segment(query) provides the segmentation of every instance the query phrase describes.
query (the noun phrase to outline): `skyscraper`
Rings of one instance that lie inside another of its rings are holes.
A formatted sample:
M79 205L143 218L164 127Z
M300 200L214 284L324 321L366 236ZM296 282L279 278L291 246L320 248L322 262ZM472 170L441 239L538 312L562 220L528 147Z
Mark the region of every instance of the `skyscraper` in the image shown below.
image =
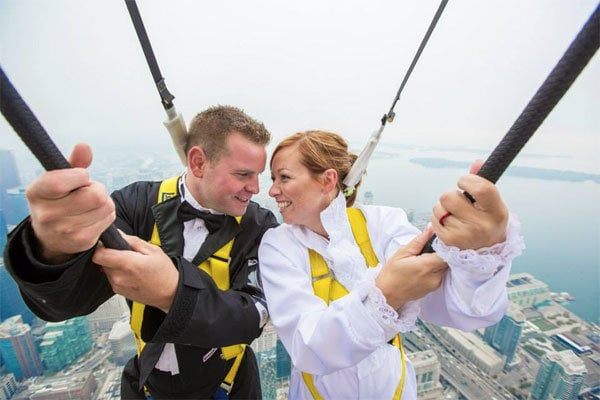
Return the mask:
M17 383L14 374L10 373L0 377L0 399L9 399L16 393L17 389Z
M20 221L19 215L22 215L22 204L21 200L24 200L24 192L21 197L15 191L21 187L21 182L13 153L11 150L4 149L0 149L0 209L4 212L5 223L8 225L13 225ZM25 200L25 208L27 204ZM27 210L24 215L27 215ZM15 210L15 204L17 207Z
M129 318L130 312L124 297L120 295L115 295L98 307L95 311L88 315L88 319L91 330L94 334L105 333L109 333L116 322L128 317Z
M415 352L410 354L410 359L414 367L417 383L417 390L418 398L422 400L434 400L442 397L443 388L440 382L441 366L439 361L434 351L430 350L426 350L424 351Z
M128 361L132 357L136 354L137 348L134 336L130 328L128 317L121 320L116 322L115 322L108 337L108 340L110 344L113 359L116 365L124 366Z
M563 351L546 354L543 358L531 392L531 398L535 400L558 399L565 400L576 399L581 389L584 382L587 370L583 361L570 350Z
M16 187L21 186L21 182L13 152L12 150L4 149L0 149L0 189L3 193L7 189Z
M36 318L26 305L23 300L16 284L5 268L1 257L0 260L0 322L1 322L10 317L17 315L21 315L24 322L30 325L33 325Z
M284 346L282 342L278 337L276 345L276 352L277 366L276 370L277 374L277 378L280 379L289 380L291 373L291 359Z
M38 355L32 338L30 326L24 323L20 315L9 318L0 324L0 351L5 362L9 372L13 373L18 380L29 377L41 375L43 371L42 363Z
M528 273L518 273L516 274L511 274L507 283L507 290L510 301L524 308L531 307L535 307L549 302L551 297L549 288L545 283L535 279L534 276Z
M3 209L0 206L0 259L2 256L3 252L6 242L6 237L8 233L8 229ZM0 320L1 322L1 317Z
M515 355L521 336L525 319L520 307L511 302L509 309L500 322L485 329L483 340L500 353L506 356L505 370L510 365Z
M8 226L16 225L24 219L29 213L28 203L25 194L25 188L21 187L7 188L4 194L3 207L5 219Z
M44 330L45 331L40 346L40 350L43 355L45 368L50 371L57 372L72 364L77 358L91 350L93 342L87 317L83 316L56 323L47 323Z

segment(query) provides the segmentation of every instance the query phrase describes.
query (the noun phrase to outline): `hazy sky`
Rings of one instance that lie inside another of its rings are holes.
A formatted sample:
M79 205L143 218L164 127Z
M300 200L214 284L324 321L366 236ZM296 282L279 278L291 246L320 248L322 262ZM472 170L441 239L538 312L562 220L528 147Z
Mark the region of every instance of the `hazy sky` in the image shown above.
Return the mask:
M365 142L390 106L399 85L438 6L439 1L343 0L262 1L138 0L140 11L168 88L175 96L175 105L189 123L195 113L213 104L233 104L266 123L276 140L302 129L325 129L339 132L358 145ZM597 5L595 0L471 0L449 2L396 107L397 119L384 130L384 141L410 144L467 146L492 150L540 86ZM168 136L162 125L165 115L123 0L0 0L0 65L64 153L78 141L169 144ZM599 173L600 123L600 57L598 53L526 147L525 152L565 156L557 167ZM25 148L5 120L0 118L0 147Z

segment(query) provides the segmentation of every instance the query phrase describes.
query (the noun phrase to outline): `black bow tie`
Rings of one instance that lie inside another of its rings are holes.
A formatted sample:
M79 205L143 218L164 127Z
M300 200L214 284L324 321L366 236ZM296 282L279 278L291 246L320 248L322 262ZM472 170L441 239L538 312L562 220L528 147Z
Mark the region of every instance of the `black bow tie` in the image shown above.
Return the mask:
M195 208L190 204L186 201L183 201L181 205L178 209L177 214L178 218L183 222L191 220L196 218L200 218L204 220L206 228L208 229L209 233L215 232L225 224L227 216L222 214L214 214L204 211L199 210Z

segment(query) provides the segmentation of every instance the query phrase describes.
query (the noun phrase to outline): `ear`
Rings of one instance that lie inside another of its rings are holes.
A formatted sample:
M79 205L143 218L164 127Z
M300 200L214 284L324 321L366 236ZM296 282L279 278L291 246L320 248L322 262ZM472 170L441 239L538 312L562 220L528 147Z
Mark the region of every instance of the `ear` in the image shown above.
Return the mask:
M328 169L322 173L322 180L323 188L326 193L329 193L336 190L337 189L338 179L338 174L336 170L331 168L329 169Z
M194 176L198 177L202 177L207 167L208 160L204 151L200 146L193 146L188 153L188 169Z

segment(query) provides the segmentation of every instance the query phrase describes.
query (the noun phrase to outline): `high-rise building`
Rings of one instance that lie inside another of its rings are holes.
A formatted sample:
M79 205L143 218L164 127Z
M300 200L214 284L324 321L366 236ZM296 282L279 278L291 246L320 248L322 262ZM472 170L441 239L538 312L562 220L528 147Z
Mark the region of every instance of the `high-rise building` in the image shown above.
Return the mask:
M551 298L551 294L547 284L537 280L529 273L511 274L507 283L507 290L510 301L518 305L522 308L534 307L548 303Z
M276 370L278 379L289 379L291 375L291 359L282 342L277 338L276 347L276 352L277 366Z
M4 266L2 258L0 256L0 322L1 322L10 317L17 315L21 315L24 322L30 325L30 326L35 324L36 317L28 308L22 298L16 283L6 270Z
M587 371L584 363L572 350L565 350L564 351L548 353L542 359L531 393L531 398L535 400L560 399L563 400L577 399L579 393L583 385Z
M93 340L91 334L87 317L83 316L56 323L47 323L40 347L46 369L53 372L57 372L65 368L74 362L82 355L90 351L93 344Z
M32 338L30 325L23 323L22 316L18 315L9 318L0 324L0 351L9 372L13 373L18 380L34 376L42 375L43 370L42 363L37 352Z
M271 399L275 400L277 397L277 384L276 371L277 357L275 349L274 347L269 350L257 353L257 360L259 368L259 373L261 384L262 395L264 399Z
M287 393L291 371L291 360L281 341L278 338L274 327L269 320L263 329L262 335L254 341L251 345L256 354L261 378L261 387L264 399L271 399L280 398L280 393Z
M4 149L0 149L0 190L3 192L8 189L16 187L21 186L21 181L19 175L17 166L14 155L12 150Z
M525 316L521 311L520 307L512 302L508 311L498 323L485 329L483 337L484 341L490 345L501 354L506 355L505 370L511 363L516 353L523 329L525 321Z
M0 399L4 400L7 399L11 399L16 392L18 388L17 382L15 378L14 374L10 373L0 377Z
M92 371L84 371L80 372L75 372L65 376L43 377L28 385L27 389L22 392L16 394L12 400L27 400L31 399L40 400L56 400L54 399L85 400L92 399L97 388L98 384Z
M410 359L414 367L417 383L417 395L420 400L433 400L443 398L443 388L440 382L441 366L436 354L431 350L410 353Z
M129 323L128 318L126 318L119 321L115 322L109 334L108 339L111 348L113 360L116 365L123 366L136 354L137 350L136 342Z
M8 228L4 214L4 210L0 207L0 258L2 258L3 252L6 242L8 232Z
M502 371L505 361L505 357L497 352L491 347L485 343L479 335L473 332L464 332L457 329L445 327L436 327L432 325L428 325L429 329L433 329L451 345L455 348L455 350L473 364L473 366L491 376L495 375Z
M19 188L22 186L13 152L6 149L0 149L0 208L4 214L5 221L7 225L14 225L28 214L26 200L25 203L25 213L23 213L24 189L21 196L19 196ZM23 216L19 218L22 214Z
M10 226L16 225L29 215L29 210L27 200L25 194L25 188L22 187L8 188L3 195L4 199L2 204L2 208L4 211L4 215L7 225Z
M105 333L110 332L114 324L115 323L129 316L130 312L124 297L120 295L115 295L101 305L92 313L88 315L88 319L91 330L94 334Z

